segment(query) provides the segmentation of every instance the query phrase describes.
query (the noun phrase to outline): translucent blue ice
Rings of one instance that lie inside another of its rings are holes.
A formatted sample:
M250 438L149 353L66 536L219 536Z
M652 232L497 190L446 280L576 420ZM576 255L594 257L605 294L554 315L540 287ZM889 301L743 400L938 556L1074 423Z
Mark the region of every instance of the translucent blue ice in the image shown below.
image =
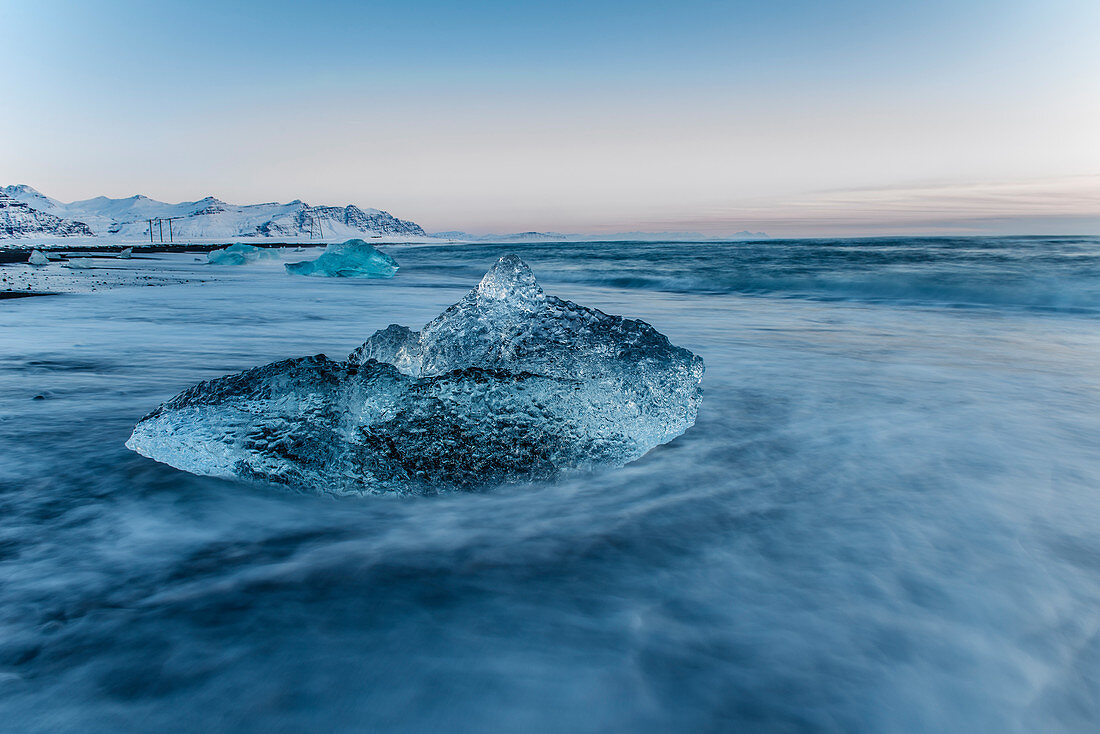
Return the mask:
M207 254L208 263L220 265L240 265L263 259L274 259L278 257L278 253L275 249L265 248L241 243L237 243L226 248L214 250Z
M331 277L370 278L392 278L398 269L398 264L392 257L379 251L361 239L353 239L340 244L330 244L316 260L285 264L287 271L294 274Z
M341 363L321 355L287 360L199 384L175 397L139 422L127 444L134 452L200 475L254 478L342 493L463 489L516 480L552 477L565 470L624 465L693 426L701 397L702 358L676 346L646 323L601 313L545 294L526 265L517 256L505 256L485 276L477 287L417 333L395 324L377 333Z

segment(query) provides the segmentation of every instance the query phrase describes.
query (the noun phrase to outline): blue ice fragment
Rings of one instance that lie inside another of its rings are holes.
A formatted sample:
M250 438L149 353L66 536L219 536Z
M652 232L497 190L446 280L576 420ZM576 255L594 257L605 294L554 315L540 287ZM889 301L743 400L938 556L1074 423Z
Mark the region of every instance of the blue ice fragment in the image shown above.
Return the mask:
M466 296L416 332L395 324L375 334L343 362L332 361L322 355L287 360L195 385L140 420L126 445L144 456L199 475L250 478L338 493L438 491L548 478L571 471L625 465L693 426L702 395L703 359L671 342L645 322L611 315L545 294L527 265L513 255L504 256Z
M273 259L278 257L278 251L241 243L237 243L226 248L214 250L208 253L207 257L209 264L226 265L241 265L263 259Z
M330 277L367 278L392 278L398 269L398 264L392 257L379 251L361 239L353 239L340 244L329 244L323 254L314 260L285 264L287 271L293 274Z

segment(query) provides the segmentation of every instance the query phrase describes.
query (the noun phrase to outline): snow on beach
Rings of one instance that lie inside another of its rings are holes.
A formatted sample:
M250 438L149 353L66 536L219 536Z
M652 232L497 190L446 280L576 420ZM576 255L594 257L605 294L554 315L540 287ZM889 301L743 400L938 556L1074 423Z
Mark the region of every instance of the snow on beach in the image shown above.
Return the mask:
M120 252L102 253L70 250L48 251L48 263L44 265L31 265L28 251L15 251L7 262L0 261L0 298L65 293L87 293L116 288L206 283L212 280L246 277L239 273L234 275L234 267L210 265L205 249L195 248L174 252L145 252L138 248L136 252L124 254ZM272 258L255 263L256 267L282 270L284 262L300 258L307 252L296 252L296 248L270 248Z

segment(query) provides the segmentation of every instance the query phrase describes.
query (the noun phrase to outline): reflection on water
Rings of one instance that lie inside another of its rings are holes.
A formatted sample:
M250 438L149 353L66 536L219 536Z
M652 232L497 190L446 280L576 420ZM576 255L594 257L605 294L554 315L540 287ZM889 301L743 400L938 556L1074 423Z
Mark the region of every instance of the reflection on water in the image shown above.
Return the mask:
M1022 241L1029 267L1014 265L1014 240L815 244L798 288L745 290L728 283L792 277L794 243L751 245L742 259L733 246L608 245L520 247L550 293L643 320L706 359L705 397L696 428L625 469L548 484L438 497L341 499L191 476L133 455L121 446L135 420L195 381L295 354L346 354L375 329L394 322L418 326L455 301L506 247L392 248L403 269L392 283L325 281L284 276L279 263L249 266L206 284L5 301L0 317L0 723L26 732L203 731L1090 731L1100 714L1100 371L1100 322L1094 317L1087 242ZM899 284L906 297L850 288L838 295L829 283ZM1045 283L1065 282L1071 300L1060 304ZM911 284L942 281L946 290L922 293ZM640 273L662 282L615 283ZM683 285L701 261L700 286Z

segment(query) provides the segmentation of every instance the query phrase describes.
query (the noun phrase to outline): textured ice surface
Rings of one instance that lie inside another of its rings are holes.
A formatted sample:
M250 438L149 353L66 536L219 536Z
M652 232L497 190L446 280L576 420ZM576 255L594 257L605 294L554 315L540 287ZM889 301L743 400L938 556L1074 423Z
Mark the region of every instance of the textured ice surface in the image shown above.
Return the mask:
M148 415L136 426L126 446L148 457L202 475L255 478L335 492L410 491L468 488L514 480L551 477L564 470L623 465L686 431L694 422L701 397L702 361L643 322L608 315L544 294L527 266L515 256L503 257L476 288L417 333L396 324L376 333L344 362L335 362L322 355L282 361L194 386Z
M373 278L392 278L399 266L393 258L360 239L354 239L340 244L330 244L316 260L285 264L287 271L295 274L331 277Z
M207 254L208 263L222 265L240 265L263 259L273 259L278 257L278 252L274 250L241 243L237 243L226 248L214 250Z
M49 261L45 254L38 250L33 250L30 254L28 260L29 264L36 266L48 265Z
M133 247L126 247L121 250L118 254L118 259L132 259Z

